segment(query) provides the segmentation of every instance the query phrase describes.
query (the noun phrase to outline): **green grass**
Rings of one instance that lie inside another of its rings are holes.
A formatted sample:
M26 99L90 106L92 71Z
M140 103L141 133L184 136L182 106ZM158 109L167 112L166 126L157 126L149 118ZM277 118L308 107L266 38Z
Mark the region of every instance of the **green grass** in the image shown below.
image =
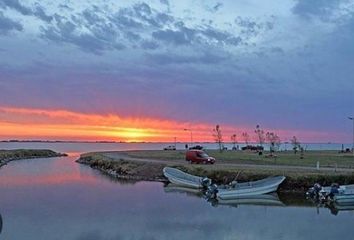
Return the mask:
M165 159L167 163L162 163L132 161L120 159L113 159L104 155L104 153L90 153L82 154L79 162L88 164L92 167L98 167L104 169L112 169L123 175L144 177L150 179L163 178L161 169L165 166L171 166L194 175L201 176L206 176L214 180L218 183L227 183L233 181L237 175L237 180L241 182L261 179L269 176L280 175L286 176L286 180L280 187L282 191L305 191L315 183L317 182L323 185L329 185L334 182L341 184L354 184L354 174L350 171L319 171L312 169L301 170L288 168L288 169L265 168L261 167L250 168L233 165L223 165L219 164L209 165L204 165L190 164L183 160L184 155L184 151L128 151L127 154L132 157L137 157L155 159ZM247 160L258 162L266 161L263 156L259 156L254 153L230 152L219 153L215 151L209 151L209 154L219 157L223 162L235 162L239 161L241 163ZM329 159L332 161L343 161L354 160L353 158L344 156L334 152L329 151L320 151L308 153L308 158L302 159L296 164L308 164L318 158ZM284 162L293 160L297 160L298 156L292 156L292 153L288 152L280 155L279 159L284 158ZM167 160L182 160L171 162ZM240 160L243 156L245 160Z
M270 152L265 152L260 157L257 153L248 151L225 151L221 153L216 150L206 150L207 153L217 159L217 163L227 163L250 164L284 165L301 166L316 166L318 160L321 167L329 167L354 168L354 158L350 153L348 154L338 153L338 151L306 151L304 155L304 159L300 159L300 153L295 154L291 151L276 152L277 157L267 157ZM185 160L185 151L180 150L176 151L148 150L142 151L130 151L124 152L130 157L151 159L166 160Z
M57 153L51 150L43 149L16 149L14 150L0 150L0 161L6 161L13 160L30 158L34 158L51 157L63 156L66 154Z

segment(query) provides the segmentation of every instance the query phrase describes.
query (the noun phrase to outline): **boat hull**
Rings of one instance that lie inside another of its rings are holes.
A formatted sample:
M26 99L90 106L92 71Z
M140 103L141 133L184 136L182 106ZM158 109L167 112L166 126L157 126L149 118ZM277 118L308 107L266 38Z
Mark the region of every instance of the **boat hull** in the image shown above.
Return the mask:
M203 178L201 177L194 176L184 172L177 169L172 168L168 167L166 167L163 169L163 173L166 178L172 183L177 185L192 188L202 188L202 183L201 183Z
M179 179L171 177L169 177L168 180L172 183L177 185L182 186L198 189L201 188L201 184L192 182L190 181L186 181Z
M353 204L354 206L354 194L342 194L338 195L335 195L334 197L334 201L339 204Z
M270 193L277 191L277 190L279 186L285 179L285 177L277 177L277 179L270 179L269 182L265 181L261 185L255 186L250 185L248 186L244 186L240 188L230 189L218 189L217 198L223 200L225 200L237 198L251 196L260 195Z

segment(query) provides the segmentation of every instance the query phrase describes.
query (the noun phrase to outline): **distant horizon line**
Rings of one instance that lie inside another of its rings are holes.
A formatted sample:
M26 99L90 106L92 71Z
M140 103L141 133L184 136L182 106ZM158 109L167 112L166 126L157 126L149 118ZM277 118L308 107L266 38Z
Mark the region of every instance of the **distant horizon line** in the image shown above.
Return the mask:
M94 140L35 140L27 139L23 140L17 139L9 139L7 140L0 140L0 142L11 143L21 142L42 143L127 143L125 144L133 143L131 144L138 143L142 144L147 143L164 144L166 143L173 144L176 142L170 141L155 141L157 142L151 141L120 141ZM303 142L303 144L351 144L353 143L347 142ZM194 141L193 144L210 144L215 143L217 142L203 141ZM191 144L191 142L190 141L182 142L178 141L175 143L184 144ZM282 144L291 144L291 142L290 141L286 141L281 143ZM224 143L228 144L232 144L234 143L230 141L226 141ZM237 142L234 144L246 144L246 142ZM249 142L249 144L259 144L256 142ZM268 143L263 143L266 144L270 144Z

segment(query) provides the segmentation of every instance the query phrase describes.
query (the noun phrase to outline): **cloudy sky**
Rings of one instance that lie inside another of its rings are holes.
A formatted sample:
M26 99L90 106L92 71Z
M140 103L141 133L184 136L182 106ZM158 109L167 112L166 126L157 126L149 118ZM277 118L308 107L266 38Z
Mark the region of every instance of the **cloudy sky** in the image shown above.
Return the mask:
M197 139L210 141L212 128L218 123L224 128L225 135L247 131L251 134L256 125L260 124L265 131L275 131L286 141L294 134L305 141L324 141L351 142L352 124L346 117L354 114L354 0L270 0L264 1L252 0L198 1L176 0L127 1L105 0L101 1L81 0L0 0L0 138L85 139L140 140L170 140L177 135L181 141L189 136L182 128L193 128Z

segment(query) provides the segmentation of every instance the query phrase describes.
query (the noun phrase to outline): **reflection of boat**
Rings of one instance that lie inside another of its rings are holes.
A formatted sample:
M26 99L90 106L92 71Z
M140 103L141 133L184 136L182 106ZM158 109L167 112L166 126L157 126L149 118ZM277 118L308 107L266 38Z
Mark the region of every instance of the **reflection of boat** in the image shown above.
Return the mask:
M0 213L0 233L1 235L3 224L2 215Z
M326 203L325 206L326 207L330 210L332 214L336 215L341 211L354 211L354 202L348 203L343 203L333 202L329 202L331 203Z
M216 195L217 199L221 199L224 200L238 198L248 196L258 195L265 194L277 191L278 186L285 180L285 176L278 176L274 177L271 177L256 181L252 181L248 182L240 183L233 184L231 188L228 186L224 188L220 187L217 188Z
M239 205L251 205L274 206L285 206L283 202L279 200L278 194L274 193L272 194L266 194L250 196L242 197L226 200L218 199L220 200L212 199L207 200L214 206L222 205L226 205L236 207ZM173 184L171 183L164 187L164 191L167 193L183 193L188 196L192 196L200 198L203 198L204 196L203 192L200 189L184 187Z
M166 186L164 187L164 191L167 193L183 193L190 196L195 196L201 198L204 196L202 191L199 191L201 190L195 188L191 188L185 187L170 183Z
M257 195L242 197L235 198L227 200L218 199L217 204L219 205L227 205L231 206L244 205L254 205L273 206L285 206L284 203L280 201L277 194L264 194L260 195Z
M178 185L193 188L202 188L202 186L203 178L189 174L177 169L169 167L165 167L163 170L163 173L164 175L170 182L175 184Z

